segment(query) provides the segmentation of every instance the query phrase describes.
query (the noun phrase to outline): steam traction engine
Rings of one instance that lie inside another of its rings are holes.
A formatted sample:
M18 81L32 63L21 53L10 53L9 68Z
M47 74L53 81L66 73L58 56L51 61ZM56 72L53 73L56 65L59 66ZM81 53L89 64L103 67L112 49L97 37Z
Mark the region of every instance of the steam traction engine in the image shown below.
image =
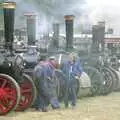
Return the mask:
M6 51L5 53L1 53L0 56L0 115L2 115L6 114L12 110L18 111L22 111L26 109L30 106L32 105L36 98L36 88L32 80L28 75L23 73L22 66L22 60L19 56L19 58L15 58L15 56L13 53L12 45L13 43L14 22L14 15L16 3L14 2L4 2L6 3L2 3L1 5L3 9L4 15L4 23L5 41L5 46L4 46Z

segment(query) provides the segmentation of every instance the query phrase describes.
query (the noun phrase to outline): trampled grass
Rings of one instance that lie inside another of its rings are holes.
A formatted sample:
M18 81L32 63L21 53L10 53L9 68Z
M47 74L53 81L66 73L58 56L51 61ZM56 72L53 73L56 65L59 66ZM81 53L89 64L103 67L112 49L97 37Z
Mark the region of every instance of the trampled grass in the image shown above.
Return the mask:
M26 110L28 111L20 112L16 112L18 113L13 112L8 115L0 117L0 120L120 120L120 92L115 92L117 93L112 93L106 96L104 96L88 97L78 100L77 107L74 109L70 109L72 108L65 109L63 104L62 103L62 108L59 110L51 110L50 108L49 112L45 113L41 112L31 111L31 109Z

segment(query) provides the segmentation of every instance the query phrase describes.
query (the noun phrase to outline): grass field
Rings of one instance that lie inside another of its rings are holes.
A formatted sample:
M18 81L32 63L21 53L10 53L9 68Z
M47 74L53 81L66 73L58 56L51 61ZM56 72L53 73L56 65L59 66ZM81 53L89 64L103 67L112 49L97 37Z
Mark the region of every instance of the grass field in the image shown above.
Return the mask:
M89 97L78 100L77 107L74 109L69 108L67 109L64 108L62 104L62 108L59 110L51 110L50 108L49 112L45 113L41 112L31 111L31 109L26 110L28 111L16 113L14 112L10 113L9 115L3 116L0 117L0 120L120 120L120 92L115 92L117 93L112 93L107 96L101 96L93 97Z

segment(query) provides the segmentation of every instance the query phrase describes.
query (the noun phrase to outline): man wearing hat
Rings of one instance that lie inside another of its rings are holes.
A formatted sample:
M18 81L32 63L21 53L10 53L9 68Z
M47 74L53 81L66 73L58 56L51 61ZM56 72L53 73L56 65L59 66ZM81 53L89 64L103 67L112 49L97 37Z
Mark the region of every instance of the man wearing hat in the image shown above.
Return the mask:
M38 55L37 60L38 58L38 64L35 66L33 74L33 78L35 82L37 90L38 93L36 94L38 95L36 101L35 100L35 105L34 106L37 111L40 111L47 112L48 100L48 94L47 96L48 92L47 94L45 86L46 84L46 80L44 78L44 70L42 66L44 63L46 59L46 56L44 55L40 55L42 56Z
M49 103L51 103L52 107L55 109L60 107L59 104L59 103L56 98L55 94L54 94L56 89L55 87L55 83L51 80L53 80L53 75L54 75L53 73L56 66L56 64L54 60L52 59L46 60L45 56L44 55L40 57L39 58L39 62L37 66L35 67L34 72L34 79L37 81L36 84L37 82L36 86L38 89L38 97L35 104L35 108L38 110L47 111L47 109L46 109Z

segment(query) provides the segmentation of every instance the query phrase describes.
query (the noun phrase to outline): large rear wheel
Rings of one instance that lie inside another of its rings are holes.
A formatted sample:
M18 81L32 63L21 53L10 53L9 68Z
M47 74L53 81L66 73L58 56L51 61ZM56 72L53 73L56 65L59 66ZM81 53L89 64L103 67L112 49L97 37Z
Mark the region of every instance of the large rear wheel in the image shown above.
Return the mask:
M114 81L114 77L112 71L108 68L104 67L101 69L101 73L103 74L104 79L103 83L103 87L102 94L105 95L110 94L108 93L112 92L114 82L112 81Z
M19 86L15 80L11 77L8 75L4 74L0 74L0 115L4 115L13 110L16 109L17 105L19 104L20 98L20 90Z
M104 79L102 74L95 68L89 66L85 66L84 69L84 70L88 75L90 77L91 83L91 94L94 95L100 95L101 93L101 91L103 87L103 81Z
M57 85L56 83L57 89L57 95L60 101L62 101L64 99L67 89L67 83L68 81L64 74L63 72L62 74L62 71L56 69L55 72L56 81ZM75 88L76 92L76 96L79 92L79 90L80 84L78 79L75 79L75 86L76 90Z
M37 93L37 91L34 83L32 79L26 74L22 74L22 75L21 79L19 83L21 93L21 97L20 102L16 110L17 111L21 111L25 110L29 107L32 106L36 99Z
M57 83L56 87L57 85L57 91L56 89L57 95L60 101L63 100L64 95L65 93L65 89L66 83L65 82L65 78L62 72L63 71L61 71L57 69L55 71L55 76Z

